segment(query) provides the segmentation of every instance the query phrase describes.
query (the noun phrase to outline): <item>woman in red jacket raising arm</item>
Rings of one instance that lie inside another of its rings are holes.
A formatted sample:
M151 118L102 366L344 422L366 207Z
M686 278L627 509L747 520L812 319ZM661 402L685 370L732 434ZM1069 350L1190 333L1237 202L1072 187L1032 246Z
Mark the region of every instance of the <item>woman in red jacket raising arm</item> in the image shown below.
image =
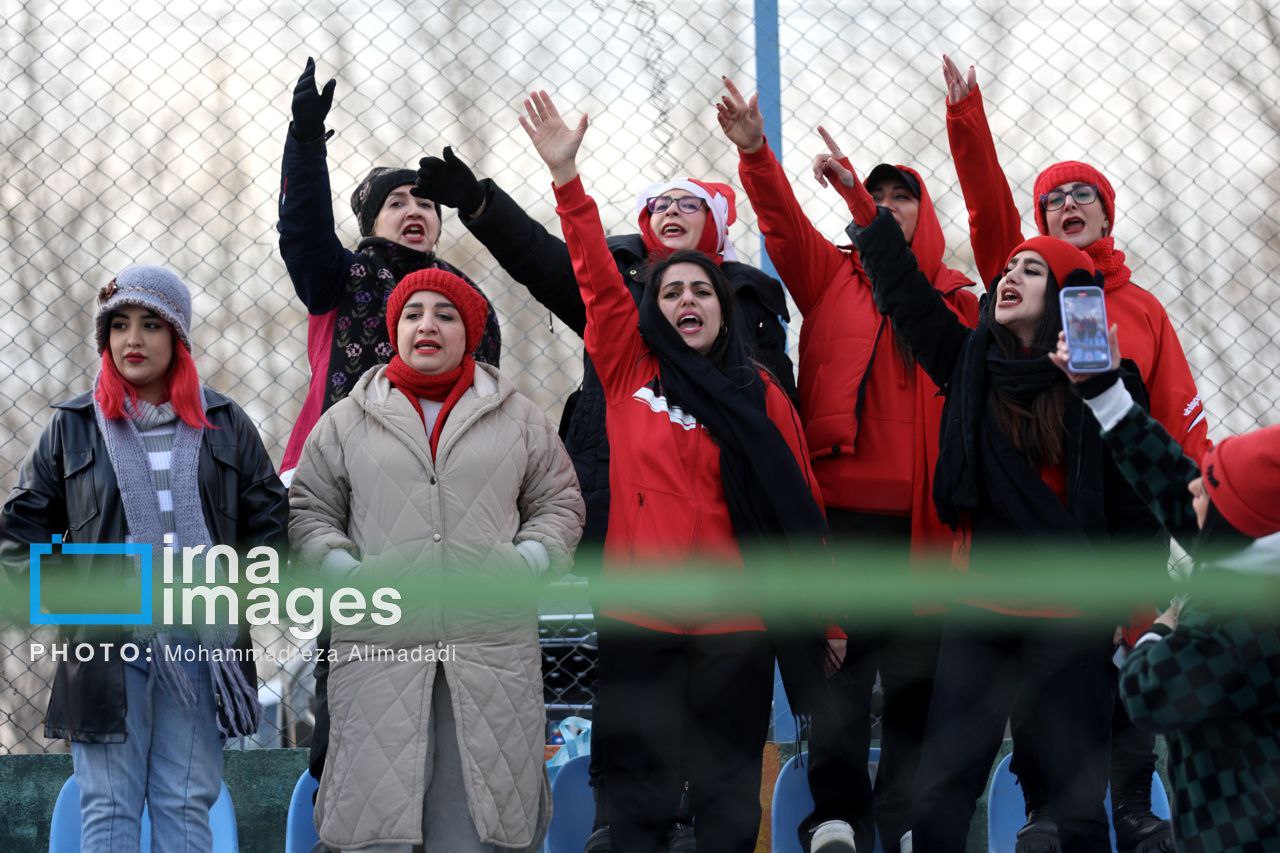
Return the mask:
M696 251L679 251L652 265L639 307L629 294L606 243L598 209L579 180L575 158L588 124L584 115L575 127L566 126L546 92L535 92L526 101L521 123L552 174L560 219L586 309L585 345L605 392L611 499L603 575L655 573L674 578L691 559L710 565L711 571L741 572L751 539L813 547L825 538L825 522L796 412L776 381L749 359L727 283L714 260ZM664 849L681 742L688 748L697 849L701 852L753 850L758 830L761 757L769 720L773 655L777 653L784 680L806 700L821 690L824 643L820 630L789 642L766 632L762 618L752 613L701 615L672 608L623 607L604 600L600 608L597 688L602 704L594 735L603 739L603 779L609 795L613 853Z
M739 174L758 217L769 255L804 317L800 338L800 388L802 416L834 541L877 546L907 567L908 557L927 557L930 550L949 556L953 533L938 519L931 497L943 403L937 388L874 305L871 284L854 249L838 246L814 227L801 208L786 173L764 139L764 120L754 95L748 102L727 78L727 94L716 107L721 128L740 153ZM903 609L872 628L843 625L849 637L843 668L831 679L841 717L813 720L808 776L816 807L800 828L802 843L816 852L848 850L851 826L859 851L872 849L877 826L887 853L896 853L911 825L913 784L936 665L942 617ZM883 163L873 169L864 185L876 200L893 213L923 273L951 311L968 327L977 324L977 301L967 277L942 263L946 241L924 181L915 169ZM882 751L874 791L863 771L871 735L870 702L878 668L884 690ZM843 156L825 130L818 128L829 150L814 162L814 175L824 183L828 160Z
M1103 277L1107 318L1118 326L1123 358L1134 361L1149 395L1151 415L1172 435L1191 459L1198 462L1210 446L1204 408L1181 345L1162 305L1154 296L1131 280L1124 253L1116 248L1112 232L1116 220L1115 191L1105 176L1086 163L1068 161L1055 164L1038 174L1033 190L1034 215L1039 232L1062 239L1088 254ZM944 54L943 67L947 90L947 127L951 151L968 210L975 261L985 282L993 279L1011 248L1022 241L1021 217L999 163L973 67L964 77L954 62ZM1133 727L1117 700L1113 724L1112 782L1118 849L1123 853L1158 853L1173 849L1169 824L1155 817L1150 811L1150 785L1155 765L1154 736ZM1035 766L1018 758L1019 744L1024 742L1022 713L1014 712L1015 767L1027 799L1028 823L1019 834L1028 850L1043 842L1052 845L1055 829L1044 808L1043 791ZM1156 613L1152 610L1127 636L1139 637Z

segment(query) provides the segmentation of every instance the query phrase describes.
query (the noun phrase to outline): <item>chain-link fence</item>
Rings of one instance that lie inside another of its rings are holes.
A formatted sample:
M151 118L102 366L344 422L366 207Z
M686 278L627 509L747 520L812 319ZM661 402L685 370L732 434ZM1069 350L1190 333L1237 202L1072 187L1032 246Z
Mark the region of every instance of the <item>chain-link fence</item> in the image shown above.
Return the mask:
M372 164L409 165L449 144L483 176L491 176L535 217L557 231L548 176L515 121L520 98L533 87L550 89L566 112L587 111L593 123L579 160L611 232L634 230L633 195L653 179L686 174L736 182L736 153L718 130L711 105L726 73L747 90L756 84L757 3L711 2L681 7L638 0L399 3L110 3L67 0L5 6L0 24L0 269L0 491L6 491L56 401L88 389L95 367L91 328L96 290L128 263L161 263L177 271L195 290L194 347L203 379L244 406L278 461L307 383L306 320L276 250L276 199L291 90L307 56L317 57L319 79L337 78L328 159L340 237L349 246L358 240L345 197ZM1196 372L1215 438L1280 420L1280 292L1273 276L1280 261L1280 7L1256 2L903 2L780 2L776 20L781 60L781 139L774 140L806 210L823 232L841 238L844 206L807 177L818 122L832 129L862 169L883 160L916 164L925 175L950 240L949 263L970 270L966 217L946 143L940 53L976 65L1004 167L1030 227L1030 187L1039 168L1060 159L1081 159L1099 165L1117 188L1115 233L1137 280L1164 302ZM503 370L554 418L580 377L580 342L504 275L450 214L438 250L482 285L502 317ZM46 750L38 731L52 666L27 660L25 630L1 636L0 752ZM544 606L554 704L572 708L589 699L591 656L580 644L589 628L572 616L587 610L576 591L576 604ZM282 699L268 743L306 740L307 672L282 669L261 674ZM752 211L741 192L734 239L745 260L760 261Z

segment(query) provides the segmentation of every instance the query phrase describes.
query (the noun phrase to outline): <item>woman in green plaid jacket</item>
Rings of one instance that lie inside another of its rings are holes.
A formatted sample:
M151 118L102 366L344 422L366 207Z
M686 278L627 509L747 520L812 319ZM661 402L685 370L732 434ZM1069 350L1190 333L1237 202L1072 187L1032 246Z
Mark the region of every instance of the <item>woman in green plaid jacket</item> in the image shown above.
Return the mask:
M1165 735L1168 739L1176 837L1180 851L1280 851L1280 619L1227 610L1212 596L1195 594L1169 608L1129 654L1120 672L1120 692L1136 725ZM1191 591L1221 588L1250 574L1271 599L1280 589L1280 425L1228 439L1210 449L1198 467L1166 431L1133 401L1115 373L1089 377L1067 373L1103 427L1104 438L1120 468L1168 530L1197 560ZM1065 341L1052 358L1066 371ZM1112 351L1116 353L1115 327L1111 327Z

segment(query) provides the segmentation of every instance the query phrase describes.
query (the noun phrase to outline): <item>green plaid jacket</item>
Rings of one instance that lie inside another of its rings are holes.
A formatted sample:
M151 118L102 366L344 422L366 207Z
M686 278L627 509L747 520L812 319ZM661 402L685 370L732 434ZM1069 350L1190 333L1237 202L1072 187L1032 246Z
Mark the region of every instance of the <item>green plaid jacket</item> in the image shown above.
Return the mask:
M1120 692L1130 716L1140 727L1167 735L1176 835L1180 852L1280 851L1280 626L1215 612L1191 599L1182 611L1177 629L1161 641L1140 643L1126 658L1120 674ZM1122 471L1173 536L1190 546L1198 526L1186 484L1200 474L1196 466L1161 426L1135 405L1105 438ZM1210 567L1202 575L1224 570Z

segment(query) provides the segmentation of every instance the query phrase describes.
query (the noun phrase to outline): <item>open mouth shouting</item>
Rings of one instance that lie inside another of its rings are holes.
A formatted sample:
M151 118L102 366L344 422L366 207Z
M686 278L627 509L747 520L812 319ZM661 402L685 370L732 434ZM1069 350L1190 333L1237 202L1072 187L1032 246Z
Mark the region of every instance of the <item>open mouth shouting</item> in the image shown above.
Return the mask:
M401 236L405 241L413 243L420 243L425 241L426 237L426 230L425 225L416 222L407 224L401 231Z
M687 311L678 315L676 326L677 330L683 335L690 336L695 335L703 329L705 324L703 318L695 312Z
M1074 236L1079 234L1085 230L1086 226L1086 220L1081 216L1074 213L1063 218L1061 226L1063 233L1068 236Z
M1021 294L1017 288L1003 284L999 289L997 306L1005 308L1017 306L1021 304L1023 300Z

